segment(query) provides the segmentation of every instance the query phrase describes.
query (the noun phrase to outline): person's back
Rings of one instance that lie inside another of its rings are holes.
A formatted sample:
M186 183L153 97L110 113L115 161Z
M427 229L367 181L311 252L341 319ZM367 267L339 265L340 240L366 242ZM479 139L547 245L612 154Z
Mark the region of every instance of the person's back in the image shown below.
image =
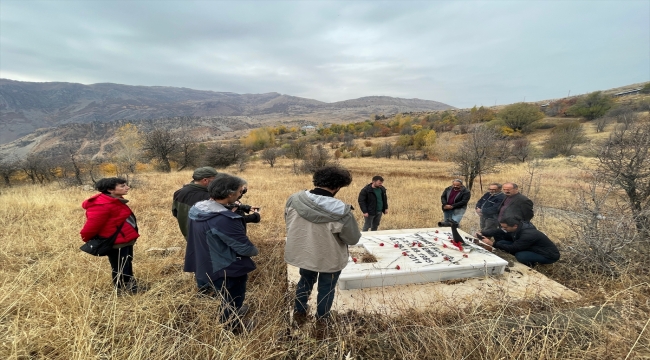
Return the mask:
M347 245L353 245L357 243L360 237L359 228L352 225L357 223L352 214L350 205L344 204L341 200L307 191L301 191L290 196L285 207L285 217L287 232L287 243L285 249L285 261L297 267L319 272L335 272L343 269L347 263L348 257Z
M299 267L300 279L296 287L296 296L294 304L294 321L301 325L308 319L308 308L307 303L315 283L318 282L317 307L316 315L319 320L319 328L326 327L334 297L337 281L342 269L347 265L348 253L347 245L357 244L361 236L357 223L352 213L352 207L333 197L343 187L349 186L352 181L352 177L349 171L338 167L326 167L316 171L313 176L314 189L307 191L301 191L290 196L285 206L285 218L287 229L287 239L285 247L285 261L290 264Z

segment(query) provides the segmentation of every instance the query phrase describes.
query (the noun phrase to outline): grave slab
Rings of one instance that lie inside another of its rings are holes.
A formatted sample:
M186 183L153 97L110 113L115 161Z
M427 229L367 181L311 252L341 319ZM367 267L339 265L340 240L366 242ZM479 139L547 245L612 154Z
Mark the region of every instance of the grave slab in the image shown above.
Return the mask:
M451 307L455 308L495 301L506 302L543 297L548 298L559 298L569 301L577 299L579 295L536 271L516 262L504 272L509 262L467 240L460 250L449 239L451 228L426 228L364 232L358 245L350 248L350 261L341 274L333 308L340 313L349 310L376 313L394 313L406 308L417 309L430 309L436 307ZM297 268L288 265L288 281L295 286L300 277ZM315 308L316 286L310 300L310 307ZM471 240L471 236L459 229L461 236ZM362 259L375 257L377 262L366 262Z
M507 265L506 261L474 244L470 235L459 229L459 234L464 238L465 244L457 246L452 243L452 233L450 228L434 228L430 229L411 229L365 232L357 245L350 248L351 257L348 264L341 274L338 283L340 289L356 289L383 286L433 282L502 274ZM365 262L364 259L372 257L377 262Z

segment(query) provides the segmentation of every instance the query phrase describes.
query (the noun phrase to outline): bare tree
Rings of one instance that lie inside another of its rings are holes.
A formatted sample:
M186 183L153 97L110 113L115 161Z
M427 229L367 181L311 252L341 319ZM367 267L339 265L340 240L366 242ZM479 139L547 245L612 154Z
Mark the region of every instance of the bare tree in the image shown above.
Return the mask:
M160 163L160 170L164 172L170 172L171 170L170 158L174 152L178 150L179 146L179 139L168 129L157 128L149 132L144 133L143 138L143 150L145 150L147 157L151 159L157 159Z
M634 230L634 220L622 214L624 210L618 207L616 203L607 200L616 189L613 185L597 173L586 172L581 177L591 179L587 184L576 191L577 198L566 205L566 209L574 209L574 211L565 211L563 217L565 221L574 232L567 235L574 241L562 242L568 244L565 248L566 256L572 264L578 268L591 273L602 273L609 276L617 276L619 269L629 262L630 247L638 237Z
M404 146L396 144L393 144L392 147L393 152L398 160L400 159L400 156L404 154L407 150L408 149Z
M49 176L47 163L44 158L38 155L34 154L30 154L20 162L19 166L21 170L25 173L27 177L31 180L32 184L36 184L37 180L41 184L49 180Z
M304 159L308 151L308 145L309 145L306 141L302 140L294 140L289 143L289 147L286 154L289 157L293 159Z
M302 172L311 173L315 172L318 169L326 166L331 164L331 156L327 150L321 143L313 147L307 157L303 161L301 168Z
M246 155L246 149L237 142L225 144L220 143L216 144L207 150L202 162L206 165L213 166L217 168L224 168L239 162L239 160Z
M67 178L67 170L72 170L74 184L79 185L83 185L82 174L82 157L78 153L81 146L79 142L74 141L61 146L61 156L56 159L53 163L56 164L60 164L63 172L62 176Z
M243 154L238 158L236 163L237 163L238 172L244 172L246 169L248 165L250 160L250 156L246 153Z
M11 176L19 170L19 161L17 157L13 156L3 158L0 162L0 175L3 179L6 186L11 188Z
M273 168L276 162L277 162L277 158L281 156L282 154L282 150L278 148L267 148L263 150L261 154L261 158L264 162L268 164Z
M511 148L511 154L518 160L524 163L530 155L532 151L530 141L525 138L521 138L513 141Z
M195 139L190 135L188 131L184 129L178 138L178 152L174 155L174 160L178 163L177 170L180 171L186 168L193 168L197 166L200 157L199 150L199 146Z
M497 165L495 143L500 139L500 135L493 129L483 125L479 125L467 137L461 144L456 153L452 154L452 159L457 165L457 171L464 177L467 187L471 190L475 180L478 176L481 184L482 191L482 182L481 175L491 170Z
M619 128L612 132L601 148L597 156L599 163L599 173L625 192L632 214L635 220L637 230L643 234L646 241L650 241L650 208L649 204L650 196L650 121L646 121Z
M391 144L387 143L382 143L384 144L379 144L374 146L373 149L373 154L375 158L379 158L384 157L388 159L390 159L393 155L393 148Z
M558 155L568 156L572 154L574 147L587 141L581 125L576 121L561 124L552 129L549 137L544 144L544 155L547 157L554 157Z
M117 176L123 176L128 180L136 172L137 164L142 158L142 137L138 129L135 125L129 123L122 126L116 131L116 136L117 140L116 147L116 152L113 161L117 168ZM100 158L91 161L95 166L100 164L106 159ZM93 176L91 175L93 182L95 181Z
M596 125L596 132L601 133L599 132L603 132L608 123L609 123L610 119L609 117L601 117L597 119L595 123Z

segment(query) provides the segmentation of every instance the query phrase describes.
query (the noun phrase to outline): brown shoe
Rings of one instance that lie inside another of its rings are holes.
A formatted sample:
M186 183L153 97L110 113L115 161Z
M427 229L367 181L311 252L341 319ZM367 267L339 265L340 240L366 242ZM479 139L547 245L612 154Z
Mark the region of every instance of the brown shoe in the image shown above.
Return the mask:
M293 320L298 327L300 327L306 323L309 319L309 314L305 312L294 311L293 314Z
M317 320L316 321L313 329L313 333L312 335L313 337L319 340L323 340L328 338L330 334L331 330L331 327L330 320L326 318L321 318Z

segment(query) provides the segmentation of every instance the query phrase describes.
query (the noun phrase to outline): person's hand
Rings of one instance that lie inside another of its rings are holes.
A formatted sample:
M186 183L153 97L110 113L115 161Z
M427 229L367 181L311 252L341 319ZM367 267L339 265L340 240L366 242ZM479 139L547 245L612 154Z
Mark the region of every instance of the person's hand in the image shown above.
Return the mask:
M476 208L475 210L478 215L480 216L482 212L480 208Z
M384 210L383 214L387 214L388 212L387 208L386 210Z
M443 209L448 210L453 209L453 206L449 205L445 205L443 208Z
M367 218L369 215L368 213L364 213L363 216Z
M486 244L492 246L494 243L494 241L488 238L484 237L480 239L482 240L481 241Z
M251 211L255 212L256 213L260 213L260 209L262 208L258 207L251 207Z

